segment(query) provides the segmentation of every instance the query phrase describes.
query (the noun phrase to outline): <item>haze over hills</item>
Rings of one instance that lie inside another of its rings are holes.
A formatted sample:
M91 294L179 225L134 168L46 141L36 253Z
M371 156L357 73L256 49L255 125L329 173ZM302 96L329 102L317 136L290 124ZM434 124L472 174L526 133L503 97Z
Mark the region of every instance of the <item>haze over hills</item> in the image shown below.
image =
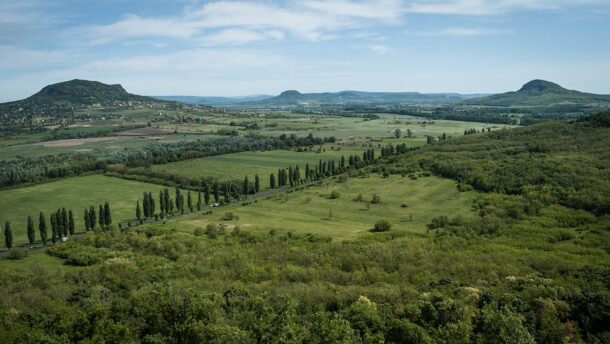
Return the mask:
M510 107L511 106L547 106L575 104L575 105L610 104L610 95L600 95L565 89L561 86L555 83L543 80L532 80L524 85L517 91L498 94L462 101L462 104L472 105Z
M247 102L263 100L274 97L270 95L252 95L250 96L224 97L204 96L151 96L154 98L162 100L170 101L174 101L181 102L186 104L201 105L236 105L241 104Z

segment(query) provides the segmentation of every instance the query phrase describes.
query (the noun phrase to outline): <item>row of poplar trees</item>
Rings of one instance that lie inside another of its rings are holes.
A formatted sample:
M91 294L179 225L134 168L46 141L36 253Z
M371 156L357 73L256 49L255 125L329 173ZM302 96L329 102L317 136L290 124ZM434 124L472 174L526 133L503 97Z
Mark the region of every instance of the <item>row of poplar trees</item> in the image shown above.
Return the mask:
M76 223L75 225L74 211L61 208L51 214L49 219L51 234L50 242L55 243L63 238L67 238L75 233ZM97 218L94 207L85 208L84 219L85 227L87 231L95 229L96 225L96 218L99 220L99 227L107 230L112 222L110 206L107 201L103 206L99 205L99 218ZM44 213L40 211L38 221L38 231L41 242L46 245L49 240L48 232L49 228ZM28 240L31 245L36 242L36 231L33 217L30 215L27 219L27 234ZM5 245L8 249L12 249L13 245L13 235L10 221L6 221L4 228Z

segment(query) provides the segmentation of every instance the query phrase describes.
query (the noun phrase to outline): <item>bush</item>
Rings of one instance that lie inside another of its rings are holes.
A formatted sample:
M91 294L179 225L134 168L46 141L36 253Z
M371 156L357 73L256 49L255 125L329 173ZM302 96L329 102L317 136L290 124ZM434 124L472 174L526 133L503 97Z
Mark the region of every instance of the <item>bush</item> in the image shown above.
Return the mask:
M9 252L8 258L14 260L18 260L27 257L28 253L28 251L21 248L17 248L13 247Z
M338 191L334 190L330 193L330 199L336 199L340 197L340 193Z
M234 220L238 220L240 218L237 215L232 212L227 212L221 219L221 220L228 221Z
M371 202L373 204L377 204L381 203L381 199L379 195L375 194L373 194Z
M380 220L376 222L371 232L385 232L390 231L392 225L386 220Z

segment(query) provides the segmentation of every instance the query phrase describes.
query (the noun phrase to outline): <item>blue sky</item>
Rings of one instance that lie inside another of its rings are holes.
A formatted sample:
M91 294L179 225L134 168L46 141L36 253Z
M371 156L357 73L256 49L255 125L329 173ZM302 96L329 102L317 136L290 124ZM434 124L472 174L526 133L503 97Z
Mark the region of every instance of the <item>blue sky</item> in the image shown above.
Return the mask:
M212 1L106 0L92 1L70 0L22 0L0 2L0 102L27 97L47 84L76 78L121 84L132 93L151 95L222 95L277 94L286 89L313 92L347 90L485 93L515 90L531 79L540 78L556 82L568 88L598 93L610 93L610 0L382 0Z

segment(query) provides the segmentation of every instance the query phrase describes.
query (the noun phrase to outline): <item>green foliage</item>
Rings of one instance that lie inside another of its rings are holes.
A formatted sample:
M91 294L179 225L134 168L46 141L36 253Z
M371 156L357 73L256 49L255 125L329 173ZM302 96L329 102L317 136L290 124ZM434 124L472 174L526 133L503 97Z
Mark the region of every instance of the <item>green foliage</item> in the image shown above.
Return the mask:
M390 230L392 226L387 220L380 220L376 222L374 226L371 230L373 232L386 232Z

